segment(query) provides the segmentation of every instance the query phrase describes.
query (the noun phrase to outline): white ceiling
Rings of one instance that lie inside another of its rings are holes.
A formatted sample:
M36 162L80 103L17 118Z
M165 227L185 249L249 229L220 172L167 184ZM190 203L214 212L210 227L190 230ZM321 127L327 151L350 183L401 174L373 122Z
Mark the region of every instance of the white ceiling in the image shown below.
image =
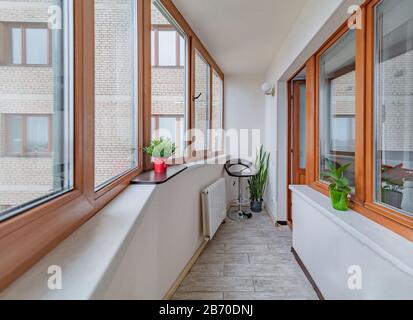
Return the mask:
M271 63L288 32L293 25L301 10L308 0L172 0L203 43L225 74L256 74L263 75Z

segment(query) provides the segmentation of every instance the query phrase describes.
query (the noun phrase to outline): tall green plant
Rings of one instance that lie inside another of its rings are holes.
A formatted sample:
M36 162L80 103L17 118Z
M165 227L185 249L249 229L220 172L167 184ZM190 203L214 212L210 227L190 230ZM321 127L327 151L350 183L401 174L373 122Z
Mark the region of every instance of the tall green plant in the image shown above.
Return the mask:
M264 147L262 145L259 152L257 155L255 166L256 166L257 174L249 179L248 184L248 188L250 195L252 201L263 201L263 197L267 186L269 170L269 166L270 154L264 151Z

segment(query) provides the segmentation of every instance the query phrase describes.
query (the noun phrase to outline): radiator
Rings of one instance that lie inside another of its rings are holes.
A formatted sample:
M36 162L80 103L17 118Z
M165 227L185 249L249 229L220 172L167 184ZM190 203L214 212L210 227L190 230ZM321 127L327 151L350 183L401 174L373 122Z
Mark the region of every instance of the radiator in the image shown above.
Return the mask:
M226 185L225 180L226 179L222 178L207 188L202 192L203 219L203 229L205 238L211 240L214 236L223 222L226 216L227 203L226 198Z

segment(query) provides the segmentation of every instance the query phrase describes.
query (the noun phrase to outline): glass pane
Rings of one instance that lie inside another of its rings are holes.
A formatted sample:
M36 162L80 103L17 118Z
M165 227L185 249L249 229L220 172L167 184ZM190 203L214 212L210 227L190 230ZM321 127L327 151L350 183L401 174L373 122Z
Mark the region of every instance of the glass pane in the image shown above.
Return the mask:
M170 117L164 116L166 117L159 117L159 125L160 129L159 132L159 136L161 136L169 138L173 141L177 140L176 139L176 118L174 117Z
M182 68L171 68L167 65L176 65L176 46L177 32L183 40L183 45L185 48L187 39L186 35L182 34L175 21L170 21L164 8L160 5L158 1L154 1L152 5L152 20L153 28L159 27L172 29L175 31L163 32L160 31L160 38L162 33L171 37L170 42L173 47L168 47L164 44L160 43L159 48L160 66L152 69L152 117L158 117L159 121L152 124L152 138L166 137L170 137L177 146L176 155L181 157L184 153L185 145L185 138L184 134L177 134L175 124L172 134L167 134L163 129L171 129L172 125L169 120L165 120L164 116L173 117L175 123L177 118L185 119L186 109L186 63L185 58L182 62ZM165 64L165 60L161 61L161 57L166 57L173 56L169 64ZM156 124L159 124L158 131L153 129ZM185 121L182 120L183 130L185 130Z
M16 115L11 116L6 116L7 126L7 132L6 136L8 141L7 146L6 154L20 154L24 151L22 150L23 146L23 139L22 135L23 131L23 120L22 116Z
M177 35L176 31L159 31L159 66L176 66L176 59L177 59L176 55L177 47L176 49L177 41Z
M95 125L95 188L99 189L131 169L136 168L138 159L137 154L137 94L136 33L137 28L136 13L136 1L130 0L118 0L115 5L112 0L95 0Z
M375 96L375 139L376 143L375 166L377 180L375 184L376 188L376 201L406 213L413 217L413 67L413 2L409 0L389 1L384 0L376 8L376 46L375 69L376 73Z
M210 67L209 65L198 51L196 51L195 56L195 94L196 102L195 100L194 121L195 124L194 129L198 129L198 133L195 138L195 150L197 151L208 150L208 130L210 126L209 123L209 112L210 90Z
M355 187L355 181L354 165L355 161L355 127L354 123L355 117L355 30L350 30L333 46L320 57L320 76L319 80L320 86L320 101L319 105L320 115L320 123L319 127L320 141L320 172L326 172L328 160L337 166L352 163L345 175L349 180L350 186Z
M156 62L155 59L155 31L151 31L151 62L152 66L154 66Z
M26 147L28 153L47 153L49 150L49 117L33 116L27 117L26 130L27 140Z
M0 7L7 7L6 11L2 11L0 22L17 21L22 24L35 22L48 25L48 7L52 5L61 5L64 22L63 29L50 31L56 40L51 50L53 65L48 65L41 68L26 68L23 73L21 66L11 66L7 68L0 68L0 79L6 79L0 87L0 142L2 154L0 158L0 222L72 189L73 185L73 87L72 52L73 44L71 40L73 27L71 1L43 0L41 7L38 0L12 1L0 1ZM34 34L29 30L30 61L36 63L43 62L43 41L46 30ZM34 154L48 150L48 156ZM54 142L49 151L48 137ZM22 35L15 31L13 41ZM4 141L8 141L7 146L3 145Z
M213 75L213 77L212 82L213 80L212 105L212 113L211 117L212 125L212 129L221 129L222 127L222 123L223 101L223 82L216 72L214 70Z
M306 87L305 83L299 85L299 150L299 166L302 170L306 168Z
M180 66L184 66L185 65L186 53L186 43L184 38L180 35L179 39L180 47Z
M12 49L11 56L11 63L14 64L21 64L22 62L22 33L21 28L12 28L11 31L11 51Z
M48 64L49 47L49 43L48 36L49 38L49 33L48 29L43 29L37 28L31 29L26 29L26 34L25 38L26 42L26 64L32 64L39 65Z

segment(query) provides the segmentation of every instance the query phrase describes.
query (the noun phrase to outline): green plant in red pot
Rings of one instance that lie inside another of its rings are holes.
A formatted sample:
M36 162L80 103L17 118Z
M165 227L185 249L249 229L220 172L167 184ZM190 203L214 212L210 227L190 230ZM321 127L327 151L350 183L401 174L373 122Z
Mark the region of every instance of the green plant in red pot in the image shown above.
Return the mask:
M155 173L162 174L166 173L167 169L167 160L175 154L176 150L176 145L172 142L170 138L161 137L158 139L153 139L151 143L148 147L144 148L144 152L151 156L153 160L154 168Z
M329 160L326 160L328 170L322 174L322 176L332 182L329 187L330 196L332 203L333 208L340 211L348 211L349 206L351 189L349 186L349 181L344 175L351 165L352 163L340 166Z

